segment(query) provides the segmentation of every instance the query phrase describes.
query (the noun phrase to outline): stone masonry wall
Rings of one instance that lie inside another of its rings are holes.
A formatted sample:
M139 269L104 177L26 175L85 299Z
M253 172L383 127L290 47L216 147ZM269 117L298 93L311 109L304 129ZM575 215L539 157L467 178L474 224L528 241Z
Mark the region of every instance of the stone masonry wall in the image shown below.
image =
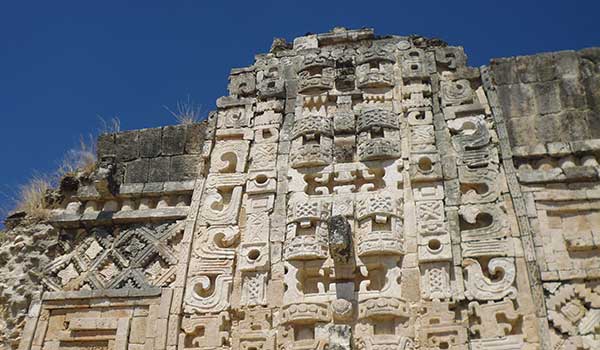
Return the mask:
M600 48L494 60L489 67L468 67L463 47L448 46L444 41L414 36L376 36L371 29L349 30L337 28L330 32L299 37L291 43L276 38L269 53L257 55L252 66L231 70L228 96L217 99L217 109L201 124L140 130L102 136L99 140L99 162L94 174L66 195L62 207L54 210L50 223L60 235L53 256L41 275L42 292L31 303L19 346L21 350L82 349L156 350L393 349L600 349L600 219L599 142Z
M600 76L596 68L600 60L600 50L596 48L577 51L566 51L528 56L492 60L490 67L494 74L500 102L509 126L510 141L513 146L532 146L540 143L561 142L595 139L600 138Z
M169 126L160 128L136 130L114 134L105 134L99 137L98 144L98 155L100 159L109 156L115 156L117 163L117 173L115 177L119 183L125 184L140 183L151 183L173 181L181 181L195 179L204 163L201 157L205 124L200 124Z

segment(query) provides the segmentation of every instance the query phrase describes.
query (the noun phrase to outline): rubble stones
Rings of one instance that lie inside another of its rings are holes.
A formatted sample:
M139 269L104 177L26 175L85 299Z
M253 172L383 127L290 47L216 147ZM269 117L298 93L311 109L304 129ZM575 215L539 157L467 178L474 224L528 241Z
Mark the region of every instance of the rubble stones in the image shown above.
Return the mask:
M43 277L42 272L45 266L52 261L53 249L57 239L57 233L51 226L42 224L33 224L25 225L23 221L21 224L11 228L6 234L5 240L0 242L0 321L0 346L16 349L20 341L29 306L36 294L42 291L41 281Z

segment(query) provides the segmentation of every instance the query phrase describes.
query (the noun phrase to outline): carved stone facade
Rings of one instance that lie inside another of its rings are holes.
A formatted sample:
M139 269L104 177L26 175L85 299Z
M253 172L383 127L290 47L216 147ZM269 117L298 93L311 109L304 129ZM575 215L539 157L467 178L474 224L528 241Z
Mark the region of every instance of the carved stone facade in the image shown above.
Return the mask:
M258 55L253 66L231 70L228 96L217 99L217 109L199 126L156 129L102 136L99 153L103 163L90 182L81 186L50 221L62 237L52 262L44 269L44 290L31 305L20 344L20 350L72 349L175 350L241 349L246 350L323 349L455 349L600 349L600 155L600 125L600 49L492 61L490 67L468 68L463 48L420 37L376 37L371 29L337 30L296 38L292 45L277 41L269 53ZM563 117L575 123L545 139L538 128L529 140L519 124Z

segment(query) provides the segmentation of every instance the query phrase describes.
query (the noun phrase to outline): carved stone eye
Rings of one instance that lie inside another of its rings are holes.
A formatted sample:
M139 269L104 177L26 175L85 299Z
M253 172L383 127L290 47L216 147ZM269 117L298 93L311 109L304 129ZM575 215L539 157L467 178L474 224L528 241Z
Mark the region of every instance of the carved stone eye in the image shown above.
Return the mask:
M433 168L433 164L432 160L428 157L424 157L426 156L419 158L418 163L417 165L420 171L424 173L431 172Z
M266 183L268 179L266 175L260 174L255 179L256 183L259 184L264 184Z
M441 242L437 239L430 239L427 246L430 251L433 252L437 252L441 251L442 247L442 246Z
M247 256L249 260L256 261L260 256L261 255L259 250L257 249L253 249L248 252Z

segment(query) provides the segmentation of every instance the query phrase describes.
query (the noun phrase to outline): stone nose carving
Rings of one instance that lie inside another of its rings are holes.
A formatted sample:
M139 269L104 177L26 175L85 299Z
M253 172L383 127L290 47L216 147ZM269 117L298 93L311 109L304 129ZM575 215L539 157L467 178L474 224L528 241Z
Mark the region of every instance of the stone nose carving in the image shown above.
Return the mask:
M338 215L331 217L328 222L329 230L329 248L332 259L337 263L349 263L352 258L352 232L351 227L348 221L344 216Z

